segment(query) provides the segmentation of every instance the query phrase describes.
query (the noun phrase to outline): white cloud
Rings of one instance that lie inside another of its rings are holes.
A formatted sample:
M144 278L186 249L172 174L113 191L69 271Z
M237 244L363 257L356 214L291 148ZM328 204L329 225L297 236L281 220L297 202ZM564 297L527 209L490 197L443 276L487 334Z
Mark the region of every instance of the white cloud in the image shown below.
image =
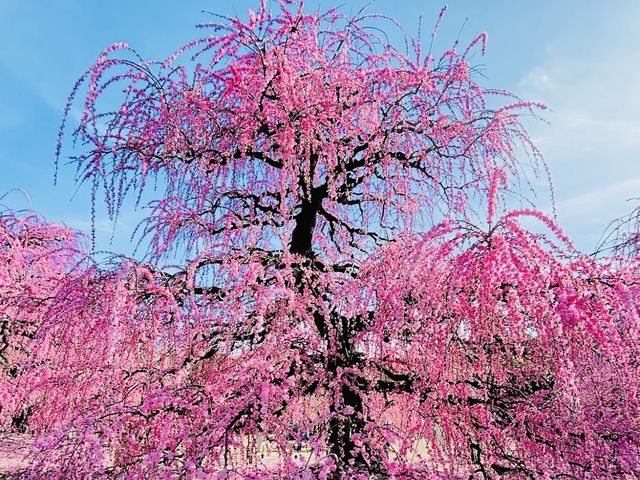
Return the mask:
M537 124L531 126L531 132L550 167L557 197L558 220L580 248L588 250L592 248L610 221L627 213L635 206L628 199L640 197L640 87L640 61L632 62L633 53L625 49L614 50L605 55L590 50L562 49L560 40L556 39L556 48L550 48L547 58L524 75L518 83L516 93L524 98L542 101L552 109L542 115L551 125Z
M605 210L610 210L614 205L619 206L625 206L628 201L639 196L640 196L640 177L636 177L607 185L566 199L558 203L557 207L559 211L571 216L582 215L588 215L593 216Z
M520 88L526 90L535 90L537 91L547 89L554 86L554 83L548 71L543 66L536 66L530 71L520 80L519 85Z
M572 110L563 108L546 116L551 124L551 128L546 128L547 132L539 137L539 146L555 157L556 150L562 152L568 150L582 154L619 151L640 144L640 117L636 120L601 116L586 107L581 107Z

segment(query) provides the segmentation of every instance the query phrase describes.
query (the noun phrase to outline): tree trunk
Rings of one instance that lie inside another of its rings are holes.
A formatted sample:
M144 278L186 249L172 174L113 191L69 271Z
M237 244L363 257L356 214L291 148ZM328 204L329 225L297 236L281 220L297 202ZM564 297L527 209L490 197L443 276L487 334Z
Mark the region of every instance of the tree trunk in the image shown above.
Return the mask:
M360 390L366 391L367 383L361 375L342 371L358 365L358 354L353 350L347 318L325 318L318 306L314 314L316 327L327 347L328 382L336 381L340 376L340 386L333 395L330 407L331 418L327 438L327 451L335 457L337 469L334 475L335 479L345 478L352 472L370 473L376 469L367 460L354 440L354 435L359 434L364 440L365 436L364 427L366 422ZM293 253L304 256L311 260L315 257L313 250L313 234L316 224L318 212L327 193L326 185L311 189L311 198L302 201L295 219L295 224L289 249ZM301 293L306 288L315 291L314 280L300 276L298 280L298 288ZM317 303L325 301L324 292L318 292ZM336 338L330 338L333 333Z
M337 465L337 470L334 478L342 478L347 473L347 469L354 471L368 471L368 465L361 451L354 442L354 434L361 435L363 439L365 422L362 397L353 384L361 386L364 381L360 376L349 373L343 374L340 388L333 399L330 408L331 418L327 440L327 446L329 451L335 458ZM334 379L338 374L337 370L346 366L341 358L332 355L329 359L329 370Z

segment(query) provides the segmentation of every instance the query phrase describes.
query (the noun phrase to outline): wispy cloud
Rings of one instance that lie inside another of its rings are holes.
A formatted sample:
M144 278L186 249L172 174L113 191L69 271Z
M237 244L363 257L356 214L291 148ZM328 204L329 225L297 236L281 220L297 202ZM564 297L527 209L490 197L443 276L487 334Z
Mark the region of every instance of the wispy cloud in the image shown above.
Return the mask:
M640 177L636 177L607 185L566 199L558 203L558 209L567 214L574 215L583 215L587 214L593 216L604 211L609 211L613 205L624 206L631 200L640 196Z
M592 248L594 242L611 220L627 213L633 206L626 200L640 196L640 70L640 57L632 37L640 42L640 35L627 24L624 29L604 18L588 37L568 30L555 32L547 37L546 54L539 59L539 63L524 74L517 84L517 93L523 97L545 102L551 110L544 115L551 125L533 125L533 135L550 166L556 189L559 220L581 248Z
M553 88L555 85L551 76L547 70L541 66L536 66L531 70L520 80L518 85L521 89L538 91Z

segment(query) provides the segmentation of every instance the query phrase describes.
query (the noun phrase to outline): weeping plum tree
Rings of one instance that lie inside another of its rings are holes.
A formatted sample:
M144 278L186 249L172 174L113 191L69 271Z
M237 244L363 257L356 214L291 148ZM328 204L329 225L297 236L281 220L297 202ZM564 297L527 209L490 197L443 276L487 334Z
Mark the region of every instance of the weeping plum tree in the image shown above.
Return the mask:
M31 356L35 338L41 324L40 319L45 317L48 307L49 296L60 282L65 281L74 267L81 264L86 257L82 236L65 227L51 224L33 215L19 216L9 210L2 210L0 214L0 372L1 414L11 428L20 432L25 430L32 405L20 405L13 389L16 385L11 381L18 376L22 364Z
M509 182L524 178L516 156L527 154L538 171L545 167L518 120L520 115L542 107L476 84L469 56L485 46L485 34L436 56L410 40L405 51L392 47L373 25L379 17L344 18L337 9L307 14L300 3L281 2L275 11L263 5L245 21L228 17L204 26L212 35L187 44L163 62L144 61L124 43L109 46L75 86L64 119L79 101L83 106L75 140L82 147L73 158L80 174L115 217L129 197L158 196L140 230L149 245L149 262L120 258L100 267L86 259L87 251L67 250L66 264L54 261L59 248L44 249L43 256L64 270L56 281L32 275L27 286L16 282L9 299L39 298L38 309L14 311L2 303L5 322L24 315L34 328L12 374L3 376L3 421L28 410L28 430L36 436L27 477L89 478L637 478L640 471L638 441L638 264L632 260L613 266L580 255L550 219L532 209L498 215ZM548 236L527 232L517 221L523 215L536 217L549 228ZM14 267L21 279L29 269L29 254ZM7 242L2 258L14 258L14 242ZM167 259L182 263L173 269L161 266Z

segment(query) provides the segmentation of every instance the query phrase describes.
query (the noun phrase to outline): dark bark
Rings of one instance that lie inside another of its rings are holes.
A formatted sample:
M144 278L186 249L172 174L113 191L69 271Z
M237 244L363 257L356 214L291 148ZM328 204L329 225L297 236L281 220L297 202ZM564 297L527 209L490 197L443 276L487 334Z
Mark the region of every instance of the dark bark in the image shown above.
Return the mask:
M312 188L310 198L303 199L299 206L299 211L295 217L295 225L290 246L290 252L309 257L313 257L313 235L316 224L318 212L320 211L322 202L327 195L327 189L326 184L324 186Z
M296 224L293 231L290 247L290 252L293 253L306 256L311 256L312 252L312 241L313 231L316 224L318 208L313 202L304 200L301 205L299 213L295 217Z
M331 405L331 418L327 440L327 448L335 458L338 468L335 478L341 478L351 463L351 468L362 471L370 471L365 459L353 441L353 434L364 434L365 419L362 398L359 390L367 390L366 380L358 375L351 374L343 375L340 394ZM333 315L329 319L320 313L321 309L315 306L314 321L319 334L327 345L327 362L329 378L336 379L339 371L354 366L358 359L357 353L353 350L348 325L348 319ZM290 252L304 256L311 260L315 258L313 250L314 231L318 215L322 207L322 202L327 195L326 184L319 187L311 188L310 195L300 203L295 219L295 224L290 245ZM299 276L298 287L300 291L307 289L316 290L312 277ZM306 265L315 270L321 270L325 266L310 260ZM319 302L324 301L324 292L315 292ZM328 338L332 331L337 338Z

